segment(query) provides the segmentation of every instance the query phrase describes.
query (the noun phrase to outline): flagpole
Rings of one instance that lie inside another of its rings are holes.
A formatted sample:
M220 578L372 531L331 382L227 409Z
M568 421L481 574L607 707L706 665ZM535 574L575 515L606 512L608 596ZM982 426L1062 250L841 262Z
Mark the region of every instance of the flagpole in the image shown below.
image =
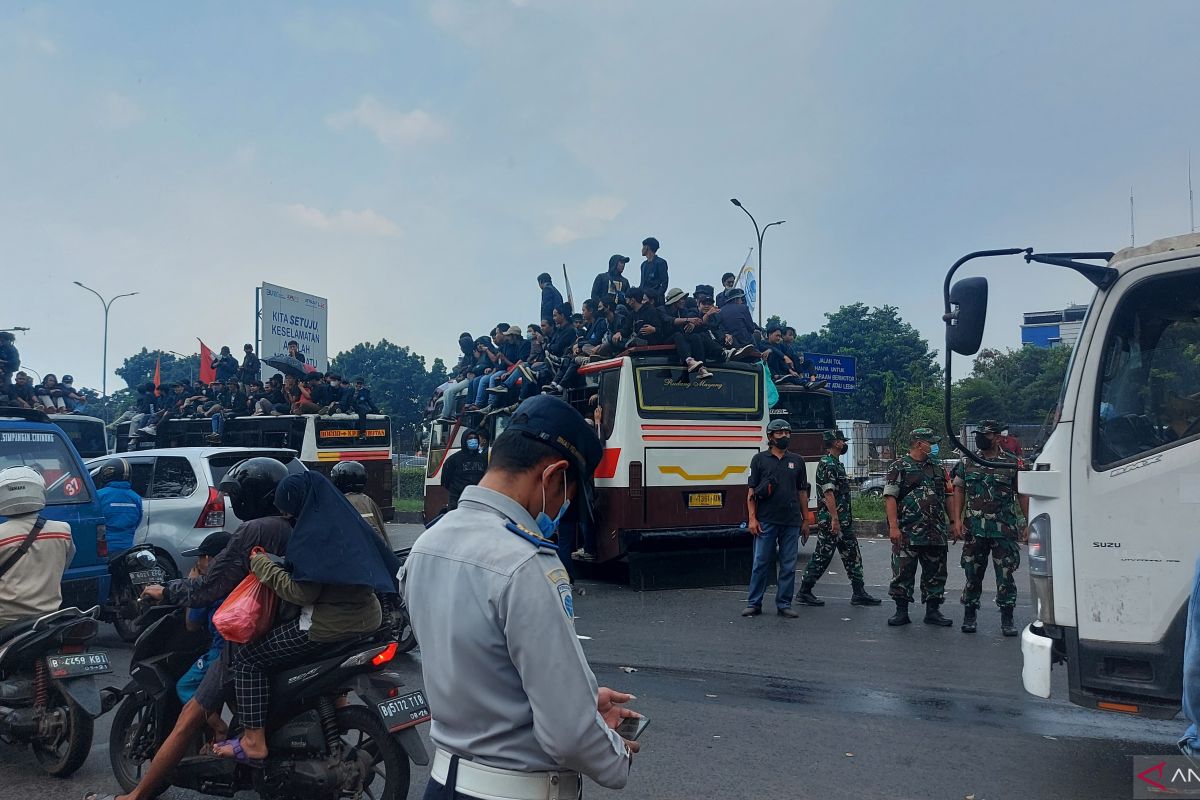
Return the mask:
M1194 201L1192 179L1192 160L1191 151L1189 150L1188 178L1189 192L1189 205L1190 227L1191 232L1195 233Z
M1135 224L1134 201L1133 187L1131 187L1130 196L1130 235L1131 247L1135 246Z

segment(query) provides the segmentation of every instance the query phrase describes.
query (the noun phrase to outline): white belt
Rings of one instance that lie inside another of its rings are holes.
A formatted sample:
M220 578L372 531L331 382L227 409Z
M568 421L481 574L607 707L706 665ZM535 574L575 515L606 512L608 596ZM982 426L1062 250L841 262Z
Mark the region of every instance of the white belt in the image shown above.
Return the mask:
M521 772L482 765L460 758L458 764L456 791L461 794L483 800L575 800L580 797L581 777L577 772ZM447 780L451 756L449 752L438 748L435 753L431 770L431 778L444 786Z

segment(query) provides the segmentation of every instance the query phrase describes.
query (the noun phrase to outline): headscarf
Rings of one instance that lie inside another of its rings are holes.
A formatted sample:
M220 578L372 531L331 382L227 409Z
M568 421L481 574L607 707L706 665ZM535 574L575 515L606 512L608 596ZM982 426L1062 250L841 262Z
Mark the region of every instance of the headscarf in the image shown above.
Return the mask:
M397 592L396 576L401 565L386 542L324 475L312 470L289 476L280 482L276 490L275 503L278 509L295 517L294 527L288 542L288 559L293 565L292 580L337 585L368 586L381 593Z

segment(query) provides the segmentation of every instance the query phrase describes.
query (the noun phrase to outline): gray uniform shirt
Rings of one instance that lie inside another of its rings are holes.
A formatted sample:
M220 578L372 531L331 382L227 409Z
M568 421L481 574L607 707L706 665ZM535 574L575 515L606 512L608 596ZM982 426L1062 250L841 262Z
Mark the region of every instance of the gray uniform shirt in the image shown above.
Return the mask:
M596 708L598 685L575 634L569 578L551 545L541 544L533 518L511 498L475 485L463 491L459 506L418 538L400 574L401 589L421 651L425 690L432 714L431 737L440 748L486 766L527 772L568 770L578 772L611 789L625 786L631 761L619 736L607 726Z

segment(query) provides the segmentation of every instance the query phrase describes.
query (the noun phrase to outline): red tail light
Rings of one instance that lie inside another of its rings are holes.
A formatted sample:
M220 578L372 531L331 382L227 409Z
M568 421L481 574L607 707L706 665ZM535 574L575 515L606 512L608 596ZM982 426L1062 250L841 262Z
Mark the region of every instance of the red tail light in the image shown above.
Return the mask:
M198 518L194 528L222 528L225 523L225 512L224 495L214 487L210 487L208 499Z
M96 548L98 557L108 557L108 546L106 540L106 527L103 523L97 525L96 534Z
M391 642L384 650L372 658L371 663L376 666L381 666L391 661L396 654L398 647L398 642Z

